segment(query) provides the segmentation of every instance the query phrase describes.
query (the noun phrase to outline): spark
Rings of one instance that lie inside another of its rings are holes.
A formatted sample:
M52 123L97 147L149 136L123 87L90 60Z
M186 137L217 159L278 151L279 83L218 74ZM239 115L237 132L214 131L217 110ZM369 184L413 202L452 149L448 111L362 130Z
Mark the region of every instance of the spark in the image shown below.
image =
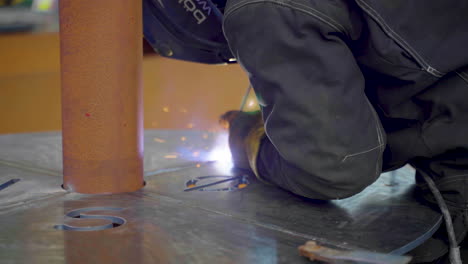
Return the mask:
M202 135L203 139L208 139L208 137L209 137L207 133L205 133Z
M239 189L243 189L244 188L248 186L246 185L248 184L242 183L237 186Z
M187 125L188 126L186 127L190 129L194 127L194 124L192 123L188 123Z
M161 143L165 143L166 141L162 139L158 138L157 138L152 139L156 142Z
M249 107L253 107L254 105L254 101L252 100L250 100L248 104Z
M197 163L199 164L196 164L196 167L199 168L201 167L201 164Z
M182 113L187 113L187 109L183 108L181 108L178 110Z
M186 141L188 139L184 136L183 136L179 139L182 141Z
M167 112L169 112L169 108L168 107L164 107L162 108L163 112L169 113Z
M195 157L199 157L200 153L201 152L196 151L192 153L192 156Z
M173 154L168 155L164 156L164 158L169 159L174 159L178 158L178 156Z

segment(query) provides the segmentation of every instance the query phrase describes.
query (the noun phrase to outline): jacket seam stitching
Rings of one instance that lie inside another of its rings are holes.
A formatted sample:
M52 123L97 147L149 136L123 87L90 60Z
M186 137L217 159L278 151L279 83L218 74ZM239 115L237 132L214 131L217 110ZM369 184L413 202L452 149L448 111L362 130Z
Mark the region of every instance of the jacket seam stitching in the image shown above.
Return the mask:
M446 74L442 72L429 65L423 57L415 50L398 34L394 31L376 11L370 6L362 0L357 0L357 2L361 4L361 7L365 10L376 20L381 23L381 25L385 32L391 37L395 38L399 43L401 45L411 52L411 54L417 57L419 62L421 63L425 71L432 75L436 77L441 77Z
M425 132L427 129L427 127L424 127L424 123L419 123L419 133L421 140L422 144L426 147L427 151L429 152L431 156L434 156L434 152L430 146L430 145L427 140L425 133Z
M300 7L302 7L311 11L311 12L315 12L317 13L316 15L320 17L321 16L323 16L323 18L321 17L324 20L328 19L331 21L324 21L324 22L332 24L335 28L338 31L344 34L346 34L346 30L344 26L329 16L321 12L314 8L307 6L303 4L291 2L288 4L284 3L288 6L290 6L296 10L302 12L306 12L306 11L299 8ZM298 8L294 8L293 5L296 5L297 7Z
M255 4L266 3L275 4L281 6L288 7L296 11L304 13L309 15L326 24L331 27L335 30L344 34L347 35L345 28L339 23L317 10L313 8L300 4L294 3L296 4L287 3L283 1L265 0L259 0L255 1L243 1L232 6L228 8L228 10L225 14L224 20L227 20L231 14L239 9L248 5ZM300 6L305 8L309 10L300 9L298 6ZM299 5L295 7L294 5Z
M382 147L384 144L382 143L375 147L371 148L371 149L356 153L352 154L349 154L344 157L342 161L343 162L347 160L345 159L349 159L348 158L356 156L367 153Z
M467 74L463 72L455 71L456 74L468 84L468 74Z
M376 123L375 127L377 135L377 137L379 145L370 149L363 151L351 154L346 155L343 159L342 162L346 161L347 158L363 154L370 152L378 148L384 148L382 147L386 144L385 143L383 140L383 135L380 127L378 123L380 121L376 115L375 111L373 108L373 107L367 98L366 99L366 100L370 109L372 113L372 116L374 120Z
M464 183L465 179L452 179L448 180L439 182L436 183L439 185L444 186L446 184L455 182L462 181L463 181Z

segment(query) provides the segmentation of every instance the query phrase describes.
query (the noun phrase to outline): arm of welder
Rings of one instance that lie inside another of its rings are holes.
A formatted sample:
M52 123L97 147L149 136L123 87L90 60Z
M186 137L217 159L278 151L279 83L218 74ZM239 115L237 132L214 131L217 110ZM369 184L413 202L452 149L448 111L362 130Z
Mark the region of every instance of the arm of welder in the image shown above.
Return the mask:
M352 54L343 39L344 35L332 26L294 7L267 1L262 1L232 8L225 13L224 30L232 51L248 74L261 106L267 136L263 138L254 158L254 171L261 178L302 196L317 199L334 199L347 197L359 192L377 179L381 171L382 155L385 145L385 133L375 112L364 93L364 78Z

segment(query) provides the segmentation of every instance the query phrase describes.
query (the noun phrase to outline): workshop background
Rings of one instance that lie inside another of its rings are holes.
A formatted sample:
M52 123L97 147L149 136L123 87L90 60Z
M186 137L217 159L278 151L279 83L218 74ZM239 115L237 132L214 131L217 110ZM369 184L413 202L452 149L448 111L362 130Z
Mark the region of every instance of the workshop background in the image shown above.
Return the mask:
M0 134L48 131L56 131L61 129L60 79L60 67L58 23L58 0L0 0ZM145 51L143 63L144 101L144 128L213 130L218 129L218 116L227 110L238 109L248 85L248 80L239 65L205 65L162 58L155 53L141 38ZM254 100L252 93L248 100ZM13 12L11 6L18 7ZM249 102L246 107L253 106Z

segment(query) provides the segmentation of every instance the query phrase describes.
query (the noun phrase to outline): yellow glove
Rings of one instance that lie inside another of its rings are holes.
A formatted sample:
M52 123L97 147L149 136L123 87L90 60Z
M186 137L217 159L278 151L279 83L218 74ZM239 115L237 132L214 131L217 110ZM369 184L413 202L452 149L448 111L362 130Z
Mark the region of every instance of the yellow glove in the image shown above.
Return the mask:
M227 129L229 129L229 144L233 160L235 167L247 170L251 170L260 180L258 173L256 163L261 142L265 135L264 125L260 111L252 112L228 111L220 117L220 123Z

